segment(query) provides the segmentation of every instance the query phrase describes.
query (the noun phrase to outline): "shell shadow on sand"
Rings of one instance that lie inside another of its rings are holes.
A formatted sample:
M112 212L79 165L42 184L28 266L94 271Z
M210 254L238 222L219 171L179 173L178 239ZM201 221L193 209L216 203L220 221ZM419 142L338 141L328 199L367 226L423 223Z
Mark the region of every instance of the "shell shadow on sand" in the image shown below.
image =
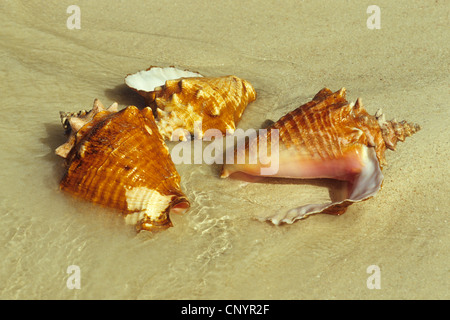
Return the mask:
M126 84L121 84L112 88L104 90L104 93L107 98L118 103L119 105L123 105L128 106L133 105L139 108L143 108L146 107L145 99L137 93L129 88Z
M59 146L64 143L67 139L61 126L60 122L53 122L51 123L44 123L45 130L48 136L40 138L40 141L49 148L49 152L42 158L47 161L52 163L52 170L54 173L54 177L61 177L64 171L64 167L59 157L55 154L54 150Z

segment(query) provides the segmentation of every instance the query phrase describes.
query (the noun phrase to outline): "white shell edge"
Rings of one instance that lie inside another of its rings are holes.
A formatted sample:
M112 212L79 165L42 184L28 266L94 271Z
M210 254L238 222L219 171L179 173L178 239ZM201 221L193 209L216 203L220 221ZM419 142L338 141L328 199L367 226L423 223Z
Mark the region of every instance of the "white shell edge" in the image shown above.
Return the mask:
M178 69L174 67L153 67L149 69L137 72L137 73L129 75L125 78L125 82L130 88L134 88L136 90L149 92L153 91L158 87L163 86L167 80L173 80L182 78L199 77L203 77L201 74L189 71L183 70Z

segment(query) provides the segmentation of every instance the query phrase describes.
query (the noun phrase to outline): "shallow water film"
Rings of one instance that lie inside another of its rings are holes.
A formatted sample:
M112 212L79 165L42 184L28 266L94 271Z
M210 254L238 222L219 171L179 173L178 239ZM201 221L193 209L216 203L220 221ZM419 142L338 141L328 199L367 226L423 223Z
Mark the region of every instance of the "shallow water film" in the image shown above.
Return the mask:
M70 1L2 1L0 5L1 104L0 109L0 299L410 299L449 299L449 198L450 120L448 1L377 1L378 11L361 1L219 1L77 1L75 8ZM172 215L173 227L155 234L144 232L136 234L117 212L72 198L58 189L64 171L63 162L53 151L66 140L58 112L90 109L96 97L107 106L116 101L121 109L129 105L144 107L143 99L124 85L124 76L152 66L175 66L210 76L236 75L251 82L259 96L246 108L238 127L259 129L268 120L274 121L309 100L324 86L336 91L345 86L349 102L361 96L369 114L382 107L387 117L419 123L423 129L388 153L383 186L374 198L352 205L343 216L316 215L289 225L275 226L257 219L262 215L330 199L335 182L318 180L267 179L254 183L220 178L220 164L177 164L183 190L191 202L191 209L183 215Z

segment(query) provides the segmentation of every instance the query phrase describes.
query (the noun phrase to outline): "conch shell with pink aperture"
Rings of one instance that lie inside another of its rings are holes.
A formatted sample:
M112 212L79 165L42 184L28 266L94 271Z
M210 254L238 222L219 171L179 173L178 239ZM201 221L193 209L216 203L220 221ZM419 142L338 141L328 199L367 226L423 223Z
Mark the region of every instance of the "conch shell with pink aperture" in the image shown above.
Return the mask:
M255 137L246 144L234 149L234 158L250 159L250 149L269 148L270 159L276 162L277 172L270 175L274 177L306 179L328 178L346 181L346 187L339 193L341 197L329 203L305 205L285 212L269 213L260 220L270 220L275 224L290 223L316 213L342 214L353 203L365 200L374 196L381 187L383 182L382 165L386 164L385 155L386 149L395 150L396 144L419 130L420 126L416 124L410 124L405 121L387 121L380 109L373 117L365 110L360 99L350 105L345 98L345 87L334 93L325 87L309 102L284 116L268 128L265 135ZM225 178L233 174L242 173L253 176L261 176L262 168L268 167L269 159L258 157L257 161L252 164L247 161L243 163L232 162L223 165L221 177ZM277 139L272 138L275 133Z

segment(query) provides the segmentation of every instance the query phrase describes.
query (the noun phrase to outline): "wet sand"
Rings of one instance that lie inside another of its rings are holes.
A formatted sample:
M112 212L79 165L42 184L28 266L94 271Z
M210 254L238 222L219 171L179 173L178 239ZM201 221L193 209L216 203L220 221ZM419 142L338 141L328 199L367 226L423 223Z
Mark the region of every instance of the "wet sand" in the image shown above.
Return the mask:
M0 5L1 106L0 135L0 216L0 299L450 299L449 267L450 150L449 31L449 5L447 1L379 1L381 29L369 29L367 9L371 2L349 1L205 1L76 1L81 11L80 29L69 29L67 25L69 1L2 1ZM383 187L374 198L351 206L343 216L317 215L290 225L275 226L255 220L261 213L288 209L329 198L328 183L323 181L300 182L291 180L252 184L220 178L218 165L177 165L184 189L192 204L189 213L171 218L175 226L159 234L135 234L119 215L109 210L73 199L60 191L58 185L63 172L62 161L53 150L66 140L59 119L59 110L71 111L90 108L95 97L107 105L117 100L121 108L129 105L143 106L143 100L124 85L124 76L151 65L180 67L211 76L234 74L251 82L258 92L258 99L248 106L238 126L243 129L258 128L267 120L275 120L309 100L324 86L334 90L347 87L349 102L361 96L366 109L372 114L381 107L388 117L419 123L423 129L388 153ZM77 265L80 271L80 289L69 289L67 267ZM372 270L369 266L378 266L380 289L370 289Z

